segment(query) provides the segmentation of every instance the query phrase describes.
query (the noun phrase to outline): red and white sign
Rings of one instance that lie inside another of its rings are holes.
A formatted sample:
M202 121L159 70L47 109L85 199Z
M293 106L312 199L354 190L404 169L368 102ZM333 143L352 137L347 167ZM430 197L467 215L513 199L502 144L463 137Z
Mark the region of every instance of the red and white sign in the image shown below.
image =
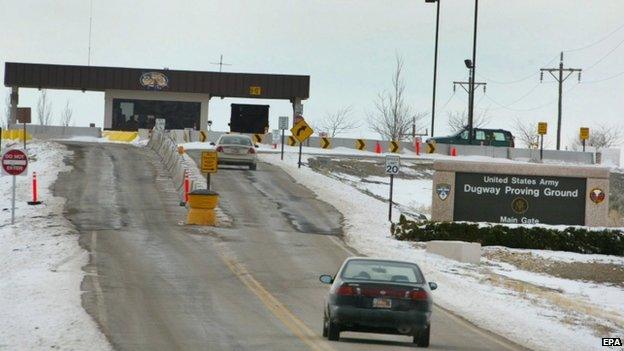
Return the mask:
M1 163L2 167L4 173L15 176L20 175L26 171L28 163L28 157L22 150L12 149L7 151L3 154Z

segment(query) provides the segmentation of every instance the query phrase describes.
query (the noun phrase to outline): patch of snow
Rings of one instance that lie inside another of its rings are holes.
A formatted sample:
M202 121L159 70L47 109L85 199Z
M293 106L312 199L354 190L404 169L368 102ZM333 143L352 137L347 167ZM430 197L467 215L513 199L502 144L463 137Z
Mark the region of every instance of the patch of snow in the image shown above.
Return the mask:
M84 274L82 267L88 262L88 253L79 246L77 231L63 216L64 198L53 197L50 187L55 181L59 172L68 171L71 167L65 166L63 158L71 154L63 146L52 142L33 141L26 146L29 157L28 176L17 177L15 225L10 225L11 209L11 177L6 175L0 176L0 193L2 197L0 208L0 312L0 349L15 350L53 349L108 350L110 346L96 324L81 306L81 284ZM31 177L33 171L37 172L39 188L39 199L43 201L43 205L29 206L26 202L31 200Z

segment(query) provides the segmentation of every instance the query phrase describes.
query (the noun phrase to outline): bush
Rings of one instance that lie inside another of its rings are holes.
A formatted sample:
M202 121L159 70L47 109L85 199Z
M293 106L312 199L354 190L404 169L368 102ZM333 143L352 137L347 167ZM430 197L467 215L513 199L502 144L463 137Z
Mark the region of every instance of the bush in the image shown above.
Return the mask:
M552 250L557 251L567 251L588 254L599 254L624 256L624 233L619 230L590 230L578 227L568 227L562 230L546 227L535 226L531 227L514 227L499 225L482 225L471 223L413 221L401 216L399 223L392 225L392 234L397 240L413 241L452 240L471 242L477 242L484 246L503 246L511 248Z

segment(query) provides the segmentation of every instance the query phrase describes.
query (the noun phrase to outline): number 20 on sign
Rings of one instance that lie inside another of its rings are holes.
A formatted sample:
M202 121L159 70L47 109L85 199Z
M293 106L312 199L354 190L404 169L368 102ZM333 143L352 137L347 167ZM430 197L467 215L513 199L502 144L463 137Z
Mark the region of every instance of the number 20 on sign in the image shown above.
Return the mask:
M400 157L395 155L387 155L385 159L385 169L386 173L390 175L390 182L389 201L389 205L388 220L392 222L392 217L393 195L393 180L395 175L399 173L400 165Z

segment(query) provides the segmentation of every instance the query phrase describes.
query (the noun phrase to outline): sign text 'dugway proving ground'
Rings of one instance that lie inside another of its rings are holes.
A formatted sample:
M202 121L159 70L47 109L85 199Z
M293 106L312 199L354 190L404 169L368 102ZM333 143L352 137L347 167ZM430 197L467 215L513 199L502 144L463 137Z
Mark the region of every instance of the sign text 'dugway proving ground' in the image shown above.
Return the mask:
M584 225L585 219L585 206L586 180L582 178L530 176L520 176L496 174L464 173L457 172L455 178L454 221L474 221L533 224L538 223Z
M461 221L518 224L537 224L603 226L609 226L609 169L600 167L589 167L570 165L550 165L530 163L503 163L448 160L435 160L434 169L431 217L433 221Z

